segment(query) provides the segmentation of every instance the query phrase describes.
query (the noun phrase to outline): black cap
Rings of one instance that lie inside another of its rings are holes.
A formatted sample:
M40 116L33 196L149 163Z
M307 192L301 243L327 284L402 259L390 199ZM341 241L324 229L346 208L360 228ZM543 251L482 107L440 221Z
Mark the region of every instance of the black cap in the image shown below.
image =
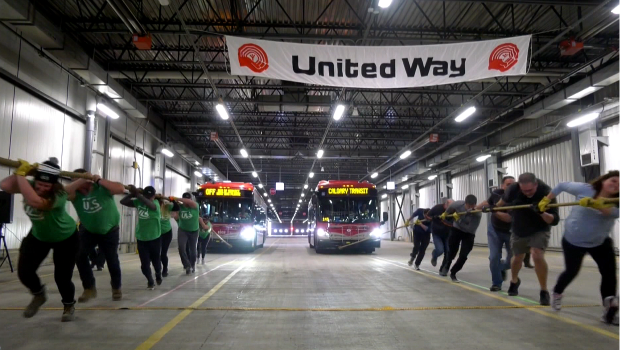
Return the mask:
M57 183L60 175L60 168L58 164L58 158L48 158L50 159L39 165L37 171L35 175L35 180L48 183Z
M155 195L156 191L155 191L154 187L150 186L148 186L144 188L143 193L144 196L149 198Z
M190 193L189 192L185 192L184 194L183 192L182 198L189 199L193 198L192 197Z

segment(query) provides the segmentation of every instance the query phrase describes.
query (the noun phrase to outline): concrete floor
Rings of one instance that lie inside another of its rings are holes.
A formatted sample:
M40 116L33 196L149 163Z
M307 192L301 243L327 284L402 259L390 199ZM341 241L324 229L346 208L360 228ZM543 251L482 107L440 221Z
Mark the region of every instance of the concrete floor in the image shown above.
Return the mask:
M61 305L50 266L43 266L39 272L48 287L49 301L33 319L23 319L21 309L31 300L25 289L4 266L0 275L0 349L74 349L78 350L97 349L219 349L448 349L618 349L618 327L600 324L599 274L592 260L587 258L579 277L567 290L564 304L574 306L556 313L547 308L536 308L539 290L534 271L523 269L519 299L489 292L490 280L486 248L475 248L459 277L463 283L454 284L436 274L437 269L430 265L431 244L419 273L406 265L412 244L401 242L382 242L382 247L372 254L333 254L317 255L302 238L268 239L265 247L252 254L236 253L209 253L207 265L197 267L196 276L184 276L176 250L171 251L172 274L155 291L147 291L136 254L121 256L124 298L120 303L111 301L108 271L95 272L99 287L99 298L78 306L75 323L60 323ZM550 269L549 283L551 289L563 265L560 253L548 253ZM77 296L83 291L76 271L74 275Z

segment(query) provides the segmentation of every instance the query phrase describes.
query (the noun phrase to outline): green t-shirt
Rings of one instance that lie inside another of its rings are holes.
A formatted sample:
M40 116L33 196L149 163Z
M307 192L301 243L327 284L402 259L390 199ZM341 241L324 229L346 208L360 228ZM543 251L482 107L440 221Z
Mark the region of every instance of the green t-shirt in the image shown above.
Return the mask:
M142 241L151 241L161 237L161 213L159 205L155 205L156 210L152 210L138 199L133 199L134 205L138 211L138 220L136 228L136 239Z
M161 233L163 234L168 232L172 230L171 221L170 223L171 215L170 211L173 207L173 203L165 203L160 206L161 212Z
M207 228L206 230L200 229L199 234L200 238L202 238L204 239L208 237L212 229L212 226L210 222L206 222Z
M192 232L199 230L199 212L198 208L190 208L184 205L180 205L179 216L179 228L185 231Z
M104 187L93 183L92 190L87 195L83 195L80 191L76 191L75 198L73 201L73 205L77 213L81 223L89 232L97 234L107 234L113 228L120 224L120 215L115 203L113 195Z
M56 195L51 211L44 211L31 207L24 202L24 210L32 222L32 233L35 238L45 242L59 242L68 238L76 232L76 223L72 217L66 212L66 206L68 194L65 191Z

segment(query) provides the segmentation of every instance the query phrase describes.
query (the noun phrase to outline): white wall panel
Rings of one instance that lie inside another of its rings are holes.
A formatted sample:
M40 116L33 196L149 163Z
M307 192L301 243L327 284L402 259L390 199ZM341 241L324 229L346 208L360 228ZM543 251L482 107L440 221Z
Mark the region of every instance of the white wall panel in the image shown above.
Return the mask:
M40 57L36 50L28 44L21 44L19 70L17 73L17 77L39 90L45 94L64 104L67 103L67 99L68 73L56 64L51 62L46 58Z
M508 158L502 161L502 167L506 167L509 175L513 175L516 179L520 174L527 172L533 173L541 180L552 187L561 182L574 181L573 172L573 159L571 155L571 141L568 140L526 153L518 154L514 157ZM560 208L560 223L552 229L551 239L549 245L550 247L561 248L561 242L564 226L564 221L570 212L570 208ZM558 199L559 202L568 202L574 198L566 194L561 194Z
M11 136L11 128L13 113L14 86L0 79L0 157L9 158ZM9 169L0 166L0 175L2 178L10 174ZM0 52L2 51L2 47L0 45Z
M432 181L432 183L420 188L418 193L420 195L418 200L419 204L419 207L424 208L431 208L435 205L439 203L437 198L436 183Z
M609 146L602 148L602 153L600 156L600 170L602 175L612 170L620 170L620 125L616 124L602 129L602 136L609 136ZM619 220L616 220L616 224L613 230L613 236L615 247L618 248L620 244L620 225Z
M164 194L167 196L175 196L179 197L185 192L190 191L190 184L189 179L182 176L172 170L167 168L165 172L165 180L166 184L165 189L166 193Z
M487 199L488 195L485 184L486 185L484 169L478 169L480 170L462 173L452 178L451 182L453 186L452 193L452 199L457 200L464 200L467 195L472 194L477 198L478 203L479 203ZM488 214L483 214L480 224L476 232L475 239L475 243L480 244L488 244L487 233L487 226Z
M390 233L389 231L391 227L391 223L393 219L393 214L390 212L389 205L390 202L387 197L386 199L381 200L380 204L381 218L383 214L383 212L385 212L389 213L388 220L382 227L381 225L381 229L383 233L381 238L389 240L391 238Z

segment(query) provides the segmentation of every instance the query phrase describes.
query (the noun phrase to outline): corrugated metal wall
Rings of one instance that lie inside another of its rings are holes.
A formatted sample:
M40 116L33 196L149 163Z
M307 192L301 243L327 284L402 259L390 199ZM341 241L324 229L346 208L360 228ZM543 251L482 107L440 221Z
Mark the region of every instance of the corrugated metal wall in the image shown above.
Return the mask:
M574 181L573 174L573 159L571 155L571 141L569 140L553 144L530 152L518 154L512 157L502 160L502 167L507 168L508 174L517 177L522 173L529 172L533 173L540 179L552 187L561 182ZM552 228L551 240L548 246L561 249L561 242L564 226L564 220L570 212L570 208L560 208L560 222L557 226ZM561 194L558 199L559 202L566 202L572 200L572 196L565 194Z
M484 169L480 169L474 171L462 173L452 177L451 182L453 186L452 193L452 199L457 200L464 200L467 195L472 194L476 196L479 204L480 203L488 198L488 193L486 185ZM487 226L488 214L483 214L480 224L476 232L475 243L480 244L488 244L487 233Z
M412 212L412 205L408 191L395 196L398 201L395 205L396 217L397 215L396 227L404 226L405 222L410 216ZM395 236L397 240L399 236L401 240L409 240L409 233L405 227L398 229L397 228ZM399 214L399 210L398 203L402 205L401 211L402 215Z
M602 129L602 136L609 136L609 146L603 147L600 156L600 170L602 175L612 170L620 170L620 125L616 124ZM614 243L617 249L620 245L620 225L619 220L616 220L616 224L613 231Z
M418 192L419 194L418 203L419 201L419 207L424 208L431 208L438 203L436 187L435 180L420 187Z
M384 199L382 199L380 203L381 216L382 218L383 212L387 212L389 216L388 217L388 221L382 226L381 227L383 233L382 238L383 239L388 239L388 241L391 237L389 231L391 227L391 223L394 218L394 216L389 207L390 200L387 198Z

